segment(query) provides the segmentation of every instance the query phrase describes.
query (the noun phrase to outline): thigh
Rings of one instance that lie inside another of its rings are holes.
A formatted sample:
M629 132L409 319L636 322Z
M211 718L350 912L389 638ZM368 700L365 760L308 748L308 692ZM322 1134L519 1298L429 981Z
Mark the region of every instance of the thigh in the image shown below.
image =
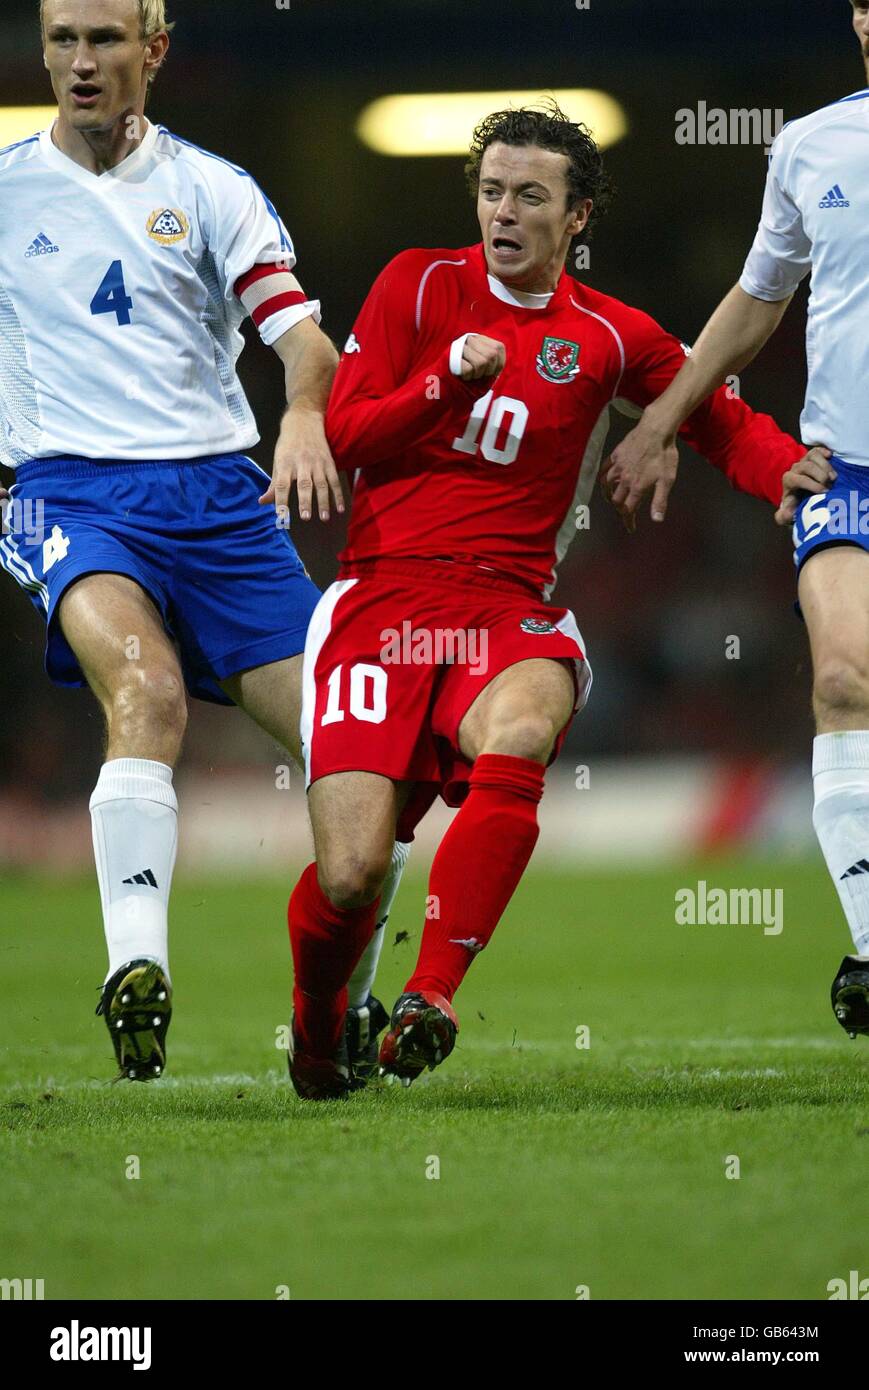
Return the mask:
M815 552L805 561L800 572L798 589L800 605L808 630L815 670L833 662L844 663L863 669L869 668L869 553L854 545L835 545Z
M155 603L138 583L122 574L89 574L72 584L64 593L59 603L58 618L63 635L76 657L94 694L105 704L128 679L133 664L144 670L162 671L181 679L180 663Z
M365 864L378 863L387 866L392 852L397 821L408 794L409 785L396 783L380 775L359 771L349 771L322 777L309 790L309 807L313 829L317 862L322 866L349 855Z
M528 713L553 727L553 739L558 747L574 711L584 706L592 685L591 667L587 661L584 642L571 611L499 594L476 596L476 614L469 603L463 614L470 626L479 627L478 662L454 666L445 675L434 706L432 727L435 735L455 753L457 760L446 772L445 781L462 781L462 766L479 755L494 719L513 718Z
M564 661L542 658L524 659L500 672L476 698L461 721L458 732L459 749L464 757L472 761L491 741L498 728L509 728L530 719L540 721L551 729L553 744L559 732L570 723L576 700L576 689L573 676Z
M240 708L261 728L285 748L297 763L301 763L300 728L303 658L300 654L291 658L256 667L221 681L221 687Z

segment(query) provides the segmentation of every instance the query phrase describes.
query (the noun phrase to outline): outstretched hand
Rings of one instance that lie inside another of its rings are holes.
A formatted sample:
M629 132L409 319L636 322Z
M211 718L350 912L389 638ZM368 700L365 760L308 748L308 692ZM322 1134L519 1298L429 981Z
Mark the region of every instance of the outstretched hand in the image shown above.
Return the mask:
M637 513L644 498L652 490L651 516L653 521L661 522L665 519L669 496L676 479L679 459L677 447L650 433L641 423L623 440L603 466L600 478L603 493L616 509L629 532L635 530Z
M344 513L345 505L340 479L327 442L322 416L318 412L291 408L285 413L275 453L272 476L269 488L259 499L260 505L273 504L279 517L288 517L290 496L295 485L300 518L304 521L310 520L315 494L320 520L327 521L330 517L330 493L339 514Z

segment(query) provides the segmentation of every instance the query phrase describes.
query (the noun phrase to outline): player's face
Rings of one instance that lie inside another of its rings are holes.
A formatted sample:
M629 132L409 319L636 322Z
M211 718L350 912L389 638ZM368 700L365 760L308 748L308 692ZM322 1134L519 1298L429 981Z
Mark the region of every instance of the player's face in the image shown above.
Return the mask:
M852 20L854 29L860 43L868 77L869 75L869 0L852 0L852 7L853 15Z
M513 146L495 142L485 150L481 165L477 208L489 272L514 288L534 293L553 290L561 273L571 239L585 227L592 205L591 200L585 200L577 207L568 207L569 187L568 182L569 160L566 155L532 146Z
M81 132L104 130L129 111L139 108L143 103L152 45L146 45L141 37L140 18L137 0L46 0L44 12L44 61L50 74L61 117Z

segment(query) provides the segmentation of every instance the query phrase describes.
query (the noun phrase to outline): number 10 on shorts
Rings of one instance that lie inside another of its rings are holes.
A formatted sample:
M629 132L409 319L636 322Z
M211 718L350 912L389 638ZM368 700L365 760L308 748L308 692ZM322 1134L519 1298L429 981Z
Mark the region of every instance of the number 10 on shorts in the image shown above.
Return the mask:
M363 663L356 663L348 670L342 663L334 669L328 679L328 696L326 708L321 720L321 726L344 721L347 707L352 717L363 722L379 724L386 718L387 672L381 667Z

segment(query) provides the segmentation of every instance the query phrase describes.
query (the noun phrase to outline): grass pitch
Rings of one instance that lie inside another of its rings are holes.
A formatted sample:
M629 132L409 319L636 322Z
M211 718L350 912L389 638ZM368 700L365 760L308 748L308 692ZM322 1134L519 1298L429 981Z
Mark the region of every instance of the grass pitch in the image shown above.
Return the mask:
M346 1102L304 1106L291 1093L277 1031L288 1019L289 959L284 920L288 881L177 884L173 909L173 974L176 996L167 1075L158 1083L108 1085L114 1061L102 1020L92 1016L104 967L96 885L12 878L0 886L4 996L0 1082L0 1277L44 1278L46 1298L276 1299L518 1299L573 1299L584 1285L593 1299L826 1299L829 1280L869 1270L869 1242L859 1212L869 1154L869 1042L850 1043L832 1019L827 991L848 939L820 860L808 866L737 862L687 865L632 875L529 872L487 952L474 965L457 1000L463 1031L447 1064L409 1089L378 1086ZM678 926L673 894L703 878L711 885L784 888L784 931L767 937L760 926ZM390 923L378 990L389 1006L411 969L423 914L425 879L409 873Z

